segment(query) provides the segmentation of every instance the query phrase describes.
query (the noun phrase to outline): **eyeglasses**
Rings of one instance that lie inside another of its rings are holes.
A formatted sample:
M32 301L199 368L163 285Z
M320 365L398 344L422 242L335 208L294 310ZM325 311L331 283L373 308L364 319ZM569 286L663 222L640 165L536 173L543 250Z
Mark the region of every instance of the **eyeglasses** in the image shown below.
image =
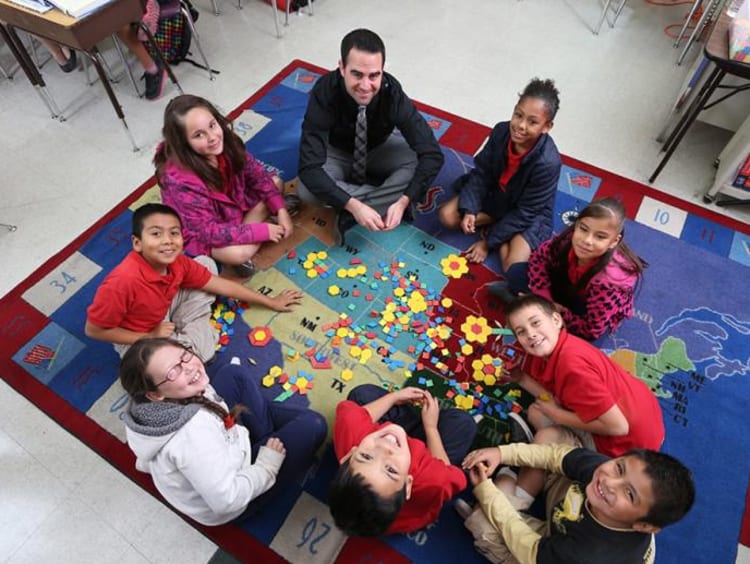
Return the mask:
M154 385L158 388L165 383L174 381L180 377L184 370L184 365L190 362L195 356L195 354L190 347L186 347L180 357L179 363L170 368L165 375L165 379Z

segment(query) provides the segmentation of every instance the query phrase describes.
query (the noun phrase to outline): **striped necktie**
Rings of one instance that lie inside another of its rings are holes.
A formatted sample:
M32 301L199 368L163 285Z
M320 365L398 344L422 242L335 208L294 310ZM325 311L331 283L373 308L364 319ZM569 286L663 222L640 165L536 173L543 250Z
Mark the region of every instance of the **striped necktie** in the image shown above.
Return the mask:
M366 172L367 142L367 125L366 106L359 106L356 122L353 159L352 166L351 179L353 183L358 184L364 183Z

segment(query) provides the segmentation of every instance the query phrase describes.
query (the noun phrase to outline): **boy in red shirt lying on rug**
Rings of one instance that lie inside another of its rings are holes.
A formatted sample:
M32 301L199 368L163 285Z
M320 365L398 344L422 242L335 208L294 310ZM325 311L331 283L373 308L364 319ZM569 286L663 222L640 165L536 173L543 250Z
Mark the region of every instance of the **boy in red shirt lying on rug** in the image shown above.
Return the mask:
M468 413L453 408L441 411L437 400L427 391L412 386L390 393L375 385L367 384L353 388L347 399L337 406L334 425L333 442L335 453L341 465L331 484L329 506L336 525L348 535L369 537L417 530L435 521L444 503L466 487L466 478L459 464L471 445L477 430L475 421ZM422 405L421 415L412 407L414 403Z
M287 289L273 297L267 296L224 278L216 277L216 265L210 257L200 256L193 260L183 254L182 224L178 213L168 205L144 204L134 212L132 220L132 250L118 266L104 279L87 311L85 334L92 338L113 343L121 358L134 342L144 337L169 337L191 348L204 363L213 358L219 334L210 323L212 307L216 295L225 295L252 304L261 305L277 311L288 311L302 299L302 292Z

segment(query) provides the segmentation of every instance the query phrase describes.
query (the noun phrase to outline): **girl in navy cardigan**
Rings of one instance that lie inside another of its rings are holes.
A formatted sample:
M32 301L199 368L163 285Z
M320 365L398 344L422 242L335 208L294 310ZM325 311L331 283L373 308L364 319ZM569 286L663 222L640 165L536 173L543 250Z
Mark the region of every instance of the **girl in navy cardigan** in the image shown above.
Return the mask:
M470 262L482 263L491 251L498 252L510 291L517 292L527 288L527 261L532 251L551 236L554 202L561 165L560 156L553 140L548 134L559 106L559 94L553 81L534 78L521 94L509 122L500 122L493 129L485 146L475 157L475 168L457 179L453 187L457 194L439 209L439 216L442 226L472 234L479 230L481 237L466 250L466 257Z

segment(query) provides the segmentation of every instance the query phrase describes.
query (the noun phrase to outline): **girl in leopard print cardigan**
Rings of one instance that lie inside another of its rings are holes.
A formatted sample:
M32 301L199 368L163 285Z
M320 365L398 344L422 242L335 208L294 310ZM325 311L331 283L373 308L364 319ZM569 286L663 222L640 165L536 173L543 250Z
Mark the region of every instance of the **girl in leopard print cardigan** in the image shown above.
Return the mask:
M566 322L567 331L592 341L616 329L623 320L633 316L635 292L647 263L632 251L623 240L626 214L622 203L614 198L604 198L591 203L581 211L574 224L536 249L529 258L529 287L532 292L553 301Z

